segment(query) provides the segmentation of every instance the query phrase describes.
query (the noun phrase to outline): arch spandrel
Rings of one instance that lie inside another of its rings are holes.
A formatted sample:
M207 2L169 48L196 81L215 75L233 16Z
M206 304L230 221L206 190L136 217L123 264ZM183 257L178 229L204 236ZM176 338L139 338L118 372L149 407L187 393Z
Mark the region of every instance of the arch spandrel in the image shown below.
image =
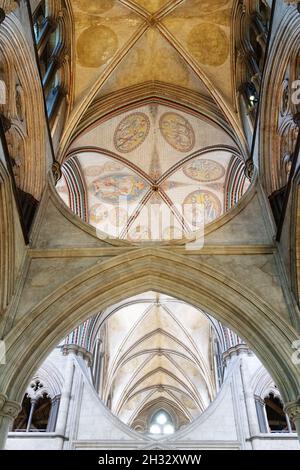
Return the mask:
M193 259L199 263L203 262L233 279L247 285L259 296L263 298L266 291L273 292L268 301L280 315L293 324L297 324L297 318L292 317L291 310L287 306L278 276L273 241L264 221L269 215L263 207L259 187L252 186L252 190L243 197L237 206L220 219L207 226L204 241L204 247L190 246L181 241L166 243L162 247L170 253L180 253L187 259ZM29 252L30 256L30 267L15 319L10 319L10 323L24 317L41 300L55 289L85 270L110 258L132 252L141 247L124 241L106 238L71 212L58 196L53 186L49 183L48 192L44 197L32 238L32 247ZM244 267L245 263L248 269L246 279Z
M122 255L104 262L87 270L59 288L30 312L11 331L6 337L8 364L22 357L18 370L7 368L1 376L1 389L5 390L16 399L20 399L29 377L66 332L100 310L131 296L150 290L154 290L186 301L214 316L242 336L266 366L278 384L285 401L292 401L299 393L300 378L297 366L292 363L291 357L293 353L292 344L297 337L296 331L271 307L247 288L210 267L204 264L189 260L180 255L153 248L135 250L129 254Z

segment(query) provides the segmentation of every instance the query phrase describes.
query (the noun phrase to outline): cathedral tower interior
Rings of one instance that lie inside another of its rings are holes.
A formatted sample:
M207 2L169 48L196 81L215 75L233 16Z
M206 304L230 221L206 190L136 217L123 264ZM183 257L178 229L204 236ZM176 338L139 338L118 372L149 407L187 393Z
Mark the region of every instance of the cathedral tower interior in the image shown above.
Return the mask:
M300 450L300 2L285 0L0 0L0 449L11 450Z

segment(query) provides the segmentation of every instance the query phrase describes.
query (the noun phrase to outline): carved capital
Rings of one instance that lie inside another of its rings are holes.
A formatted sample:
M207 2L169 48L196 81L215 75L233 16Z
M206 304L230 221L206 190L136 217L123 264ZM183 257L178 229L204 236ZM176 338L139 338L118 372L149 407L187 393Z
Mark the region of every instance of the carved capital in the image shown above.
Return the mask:
M0 395L0 417L5 417L10 419L13 420L17 417L21 409L21 407L19 403L14 401L10 401L5 395L1 394Z
M52 166L52 171L55 183L55 184L61 179L62 175L61 166L59 162L55 161Z
M285 413L289 416L290 419L294 422L298 419L300 419L300 395L297 400L293 402L287 403L284 408Z
M71 354L82 357L87 362L89 366L92 364L92 354L86 350L86 349L74 344L67 344L63 346L62 351L64 356Z
M245 165L245 173L246 177L250 180L252 180L253 176L254 176L255 168L253 161L250 157L246 162Z
M1 8L4 12L6 16L16 10L19 6L20 4L20 0L0 0L0 10ZM1 19L0 21L1 23Z

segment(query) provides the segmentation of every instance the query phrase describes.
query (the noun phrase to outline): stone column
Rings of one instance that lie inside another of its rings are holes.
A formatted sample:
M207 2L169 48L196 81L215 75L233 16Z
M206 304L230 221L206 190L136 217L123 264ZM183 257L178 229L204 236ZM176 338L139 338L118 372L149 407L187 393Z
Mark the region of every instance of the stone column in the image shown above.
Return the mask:
M10 401L4 394L0 394L0 449L4 450L5 446L9 427L11 423L18 415L21 409L20 404L14 401Z
M249 380L249 376L245 363L241 360L240 369L241 377L243 388L245 403L247 417L250 437L255 436L259 434L259 426L258 419L255 402L254 393L250 386Z
M65 379L61 397L56 426L56 433L61 436L65 437L66 429L67 425L69 405L71 397L72 392L74 369L73 354L69 353L67 358L67 362L65 371L64 375Z
M28 421L27 426L26 432L30 432L31 427L33 418L33 415L37 404L37 400L35 399L31 399L31 405L29 417Z
M299 442L300 440L300 395L297 400L286 404L284 410L290 419L290 420L294 422L298 434Z

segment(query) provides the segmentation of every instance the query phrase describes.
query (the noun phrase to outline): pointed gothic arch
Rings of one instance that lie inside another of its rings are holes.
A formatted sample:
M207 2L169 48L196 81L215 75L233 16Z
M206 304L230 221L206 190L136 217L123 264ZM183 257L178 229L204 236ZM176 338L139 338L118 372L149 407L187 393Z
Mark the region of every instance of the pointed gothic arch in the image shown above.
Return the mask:
M292 345L298 334L262 299L245 287L205 264L188 260L181 255L167 252L163 249L146 248L136 250L106 261L85 271L57 289L30 312L12 330L6 338L7 352L7 365L1 379L1 389L17 401L21 399L29 379L42 361L68 330L73 328L98 311L136 294L150 290L154 290L183 300L211 314L237 332L244 338L266 366L278 385L284 401L289 402L295 400L299 394L300 380L297 366L292 363L291 358L293 352ZM17 356L19 363L18 367L14 367Z

